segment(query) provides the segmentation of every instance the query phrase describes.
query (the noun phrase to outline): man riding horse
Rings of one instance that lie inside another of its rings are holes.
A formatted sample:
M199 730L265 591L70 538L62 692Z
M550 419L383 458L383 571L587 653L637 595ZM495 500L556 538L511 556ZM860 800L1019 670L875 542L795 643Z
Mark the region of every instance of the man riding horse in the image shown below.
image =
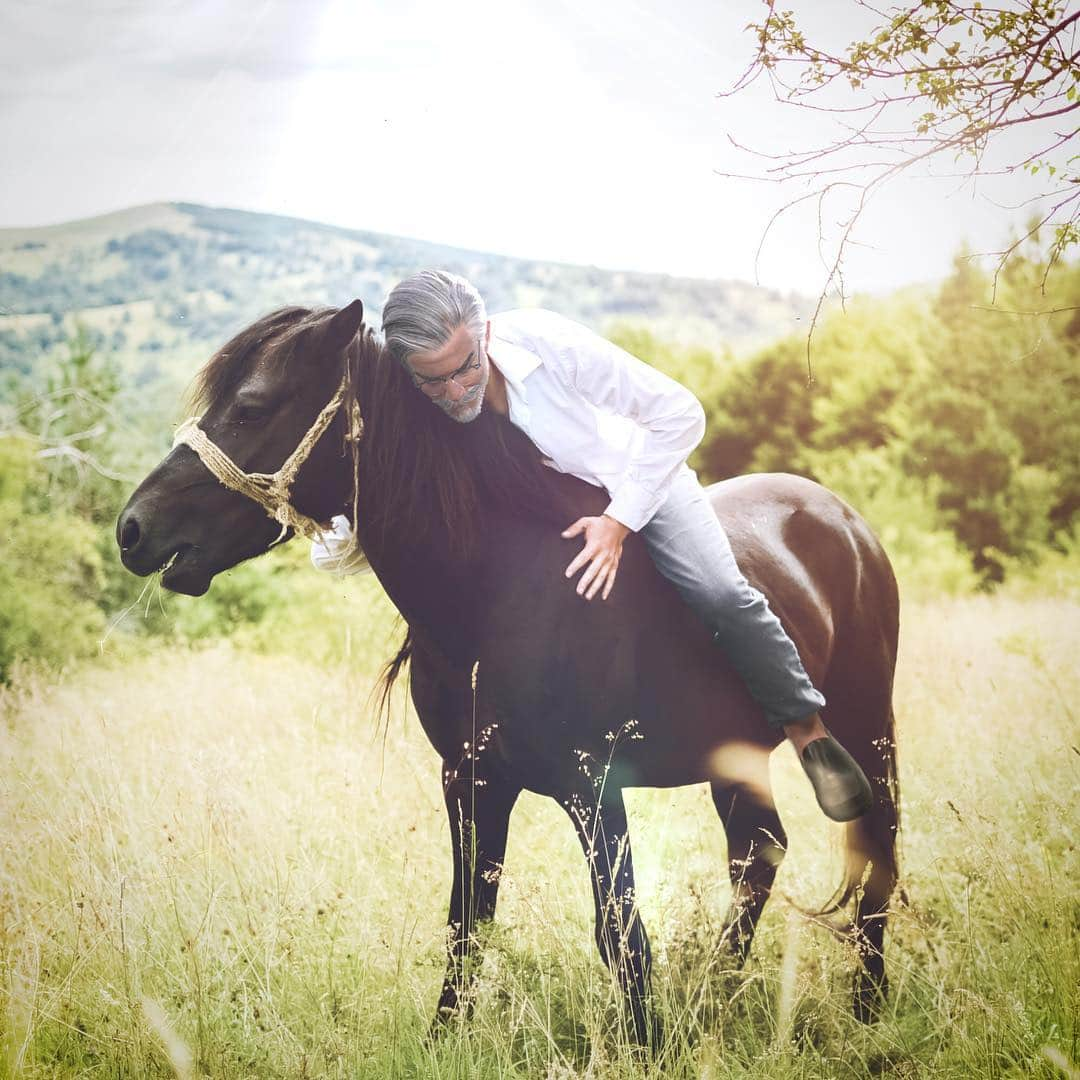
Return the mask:
M747 581L737 565L727 536L687 459L705 432L704 410L689 390L581 325L546 310L516 310L488 317L483 299L467 279L444 272L427 269L397 284L386 301L382 320L386 348L404 366L417 390L454 422L473 422L485 406L505 417L534 443L548 466L607 490L610 500L602 515L578 518L561 535L567 539L583 536L585 544L565 569L568 579L581 572L575 591L586 601L607 599L614 587L624 540L631 531L639 533L657 569L708 626L772 726L781 728L793 744L823 812L836 822L856 819L870 808L873 796L862 769L823 725L819 712L826 700L809 678L795 645L763 595ZM348 566L339 559L353 541L345 527L316 541L311 556L318 567L340 570Z

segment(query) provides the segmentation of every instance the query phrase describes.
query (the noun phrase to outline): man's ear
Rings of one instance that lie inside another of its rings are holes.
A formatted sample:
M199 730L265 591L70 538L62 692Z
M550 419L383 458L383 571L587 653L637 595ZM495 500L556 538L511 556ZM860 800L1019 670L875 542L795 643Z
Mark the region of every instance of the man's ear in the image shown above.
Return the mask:
M324 346L334 356L340 354L353 340L363 324L363 305L361 299L356 299L340 309L331 319L324 333Z

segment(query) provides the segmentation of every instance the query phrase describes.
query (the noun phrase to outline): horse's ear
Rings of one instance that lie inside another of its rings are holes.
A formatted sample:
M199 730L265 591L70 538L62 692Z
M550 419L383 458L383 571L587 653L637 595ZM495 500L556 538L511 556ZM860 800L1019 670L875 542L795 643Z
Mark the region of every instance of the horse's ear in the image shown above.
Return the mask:
M327 325L324 338L324 343L332 355L337 356L346 348L356 335L363 323L363 302L359 299L355 299L336 313Z

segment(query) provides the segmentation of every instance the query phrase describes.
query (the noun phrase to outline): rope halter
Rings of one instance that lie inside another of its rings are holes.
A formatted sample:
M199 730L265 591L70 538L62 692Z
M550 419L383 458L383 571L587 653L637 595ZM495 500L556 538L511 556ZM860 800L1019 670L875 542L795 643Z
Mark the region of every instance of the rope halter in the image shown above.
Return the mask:
M245 472L222 450L214 443L198 425L201 417L192 417L183 422L175 433L173 447L183 444L189 446L222 485L258 503L272 519L281 525L281 531L270 547L282 542L290 528L312 540L320 538L326 530L324 526L296 509L291 502L291 488L299 471L335 417L344 400L348 382L346 373L335 393L281 467L274 473ZM351 406L349 440L355 442L362 435L363 421L355 398ZM353 546L358 548L353 521Z

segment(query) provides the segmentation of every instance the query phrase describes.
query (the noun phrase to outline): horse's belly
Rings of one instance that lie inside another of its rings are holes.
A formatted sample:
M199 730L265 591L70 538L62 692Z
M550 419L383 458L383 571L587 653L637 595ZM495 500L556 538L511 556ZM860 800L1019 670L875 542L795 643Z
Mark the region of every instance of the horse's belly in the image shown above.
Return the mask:
M712 649L699 659L695 678L682 678L677 666L665 667L656 681L644 678L604 687L603 680L590 683L590 689L551 697L508 692L491 701L482 730L488 732L492 765L513 775L527 790L556 797L567 792L612 787L675 787L721 779L742 747L767 753L778 740L740 684L734 684ZM710 660L717 668L703 677L700 659Z

